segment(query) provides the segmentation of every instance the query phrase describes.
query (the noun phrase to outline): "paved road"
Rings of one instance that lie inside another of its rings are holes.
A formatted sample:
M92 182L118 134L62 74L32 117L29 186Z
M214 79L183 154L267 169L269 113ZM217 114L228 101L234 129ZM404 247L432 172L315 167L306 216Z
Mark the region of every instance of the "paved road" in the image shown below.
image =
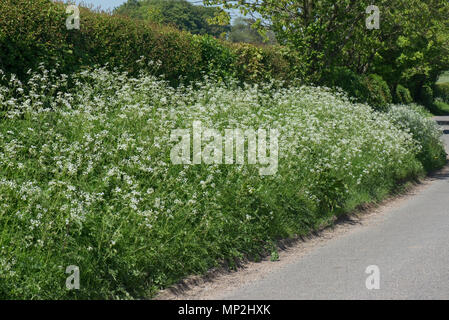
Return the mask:
M262 279L238 289L226 297L226 299L361 299L449 299L449 172L435 174L435 180L415 196L386 213L378 223L361 227L355 231L329 241L323 246L276 271L270 273ZM376 265L379 269L380 289L367 290L366 279L371 275L364 272L369 265ZM444 139L449 148L449 117L437 117L446 132Z

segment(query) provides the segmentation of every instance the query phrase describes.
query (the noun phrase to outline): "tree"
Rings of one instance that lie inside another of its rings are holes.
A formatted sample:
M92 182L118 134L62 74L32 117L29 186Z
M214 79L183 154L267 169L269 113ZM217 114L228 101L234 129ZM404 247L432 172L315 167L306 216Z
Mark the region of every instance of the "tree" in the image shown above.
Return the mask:
M366 26L366 8L374 2L371 0L205 0L205 4L221 4L225 8L238 8L244 14L249 15L255 19L254 26L262 30L269 28L275 32L278 41L297 51L303 57L305 67L311 81L321 81L326 72L336 67L345 67L359 74L380 73L392 86L402 81L412 81L418 88L428 81L433 81L443 71L449 68L448 42L449 28L449 2L445 0L378 0L374 3L380 8L380 29L369 30Z
M225 32L229 31L230 27L211 23L208 21L221 13L222 9L215 7L211 7L197 6L190 3L185 0L144 0L140 1L134 0L128 0L127 2L115 9L114 14L126 15L131 17L150 21L161 24L173 25L182 30L188 31L194 34L209 34L213 36L218 37Z
M267 40L260 34L258 30L252 27L256 21L252 19L241 17L237 17L234 21L232 25L231 30L228 35L228 40L232 42L242 42L254 44L260 44L264 43L269 44L276 44L276 39L274 34L271 30L267 32Z

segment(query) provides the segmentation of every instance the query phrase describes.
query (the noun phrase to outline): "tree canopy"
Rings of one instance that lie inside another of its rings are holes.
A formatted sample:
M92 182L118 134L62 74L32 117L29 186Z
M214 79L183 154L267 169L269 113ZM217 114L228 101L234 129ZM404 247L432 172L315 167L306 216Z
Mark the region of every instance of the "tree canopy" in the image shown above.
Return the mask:
M274 31L278 41L297 51L304 59L304 66L311 81L320 81L331 70L337 67L343 67L360 74L378 73L393 87L399 83L408 83L415 95L419 95L420 88L427 83L434 83L440 74L449 68L449 0L376 0L375 5L380 9L380 29L367 29L366 20L371 14L366 12L368 7L373 4L373 0L205 0L205 4L219 4L226 8L238 8L241 12L254 18L254 26L262 30L268 28Z
M114 10L114 13L124 15L139 19L148 20L156 23L173 25L182 30L188 31L194 34L209 34L218 37L223 33L229 31L229 26L214 24L208 22L222 11L219 7L207 7L194 5L185 0L129 0Z

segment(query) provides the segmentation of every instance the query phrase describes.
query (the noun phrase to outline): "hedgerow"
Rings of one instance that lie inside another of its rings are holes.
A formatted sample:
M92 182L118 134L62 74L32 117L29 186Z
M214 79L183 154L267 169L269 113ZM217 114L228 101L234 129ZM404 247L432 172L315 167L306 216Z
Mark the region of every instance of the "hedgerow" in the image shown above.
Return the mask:
M395 188L397 182L414 178L445 163L445 155L436 126L413 106L390 106L391 94L385 81L378 75L359 75L347 69L337 68L323 76L323 83L342 88L357 99L358 104L337 89L297 85L307 79L299 53L286 48L232 44L207 36L196 36L170 28L81 8L81 30L66 30L65 5L47 0L3 0L0 4L0 70L0 108L0 298L34 299L89 298L137 298L146 297L190 274L203 272L226 261L230 263L244 256L261 254L266 245L279 238L307 234L363 203L378 200ZM170 160L170 133L176 129L191 128L194 120L222 132L228 128L279 129L279 168L273 176L259 176L258 165L174 165ZM70 265L80 266L82 288L70 291L65 288L65 268ZM429 103L433 98L432 87L420 97ZM361 102L368 102L382 113ZM97 64L106 68L91 68Z
M409 89L399 84L400 85L397 85L395 92L395 103L402 104L409 104L413 102L413 99L409 90Z
M357 100L357 101L368 104L377 110L386 111L392 102L392 96L387 83L383 80L381 76L373 74L367 75L356 74L356 73L347 68L342 67L338 67L324 73L322 82L331 87L338 87L342 89Z
M179 84L180 80L193 81L201 78L203 74L212 72L218 75L240 77L240 81L263 81L272 77L278 79L289 80L298 57L293 54L287 58L287 50L278 48L235 45L207 36L198 36L169 27L165 27L140 20L135 20L128 17L93 11L80 6L80 30L66 30L66 4L49 0L5 0L0 3L0 69L10 74L15 74L22 81L27 80L27 70L36 70L41 62L49 69L55 68L60 73L68 74L87 66L108 64L112 68L119 68L133 75L137 75L142 66L135 63L143 56L147 61L161 61L161 67L156 70L161 75L173 85Z
M158 78L143 71L136 77L102 68L84 70L68 77L42 68L39 74L30 74L28 82L23 84L13 77L6 86L0 86L0 107L3 119L0 123L0 298L27 299L135 298L148 297L188 275L203 272L226 261L230 263L246 255L257 256L275 239L306 234L361 204L379 199L395 188L396 182L416 177L424 172L421 151L426 148L424 135L431 134L432 147L438 144L434 128L415 135L415 128L420 128L422 119L415 115L398 118L400 123L412 120L409 133L390 120L390 115L373 111L368 105L353 103L342 93L325 88L282 86L276 82L240 85L238 81L219 82L207 80L174 88ZM169 158L174 143L169 136L174 129L191 129L193 121L200 121L203 126L223 132L227 128L277 129L280 133L278 170L274 175L260 176L259 165L226 165L222 164L174 165ZM66 269L69 265L80 267L80 290L66 290ZM424 122L424 128L430 128L430 123Z

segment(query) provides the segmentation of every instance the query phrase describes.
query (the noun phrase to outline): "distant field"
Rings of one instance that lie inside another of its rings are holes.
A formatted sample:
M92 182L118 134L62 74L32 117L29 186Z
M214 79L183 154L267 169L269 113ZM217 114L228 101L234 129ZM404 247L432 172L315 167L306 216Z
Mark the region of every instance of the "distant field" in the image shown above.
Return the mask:
M449 83L449 71L446 72L442 75L438 81L438 83L447 83L445 82Z

